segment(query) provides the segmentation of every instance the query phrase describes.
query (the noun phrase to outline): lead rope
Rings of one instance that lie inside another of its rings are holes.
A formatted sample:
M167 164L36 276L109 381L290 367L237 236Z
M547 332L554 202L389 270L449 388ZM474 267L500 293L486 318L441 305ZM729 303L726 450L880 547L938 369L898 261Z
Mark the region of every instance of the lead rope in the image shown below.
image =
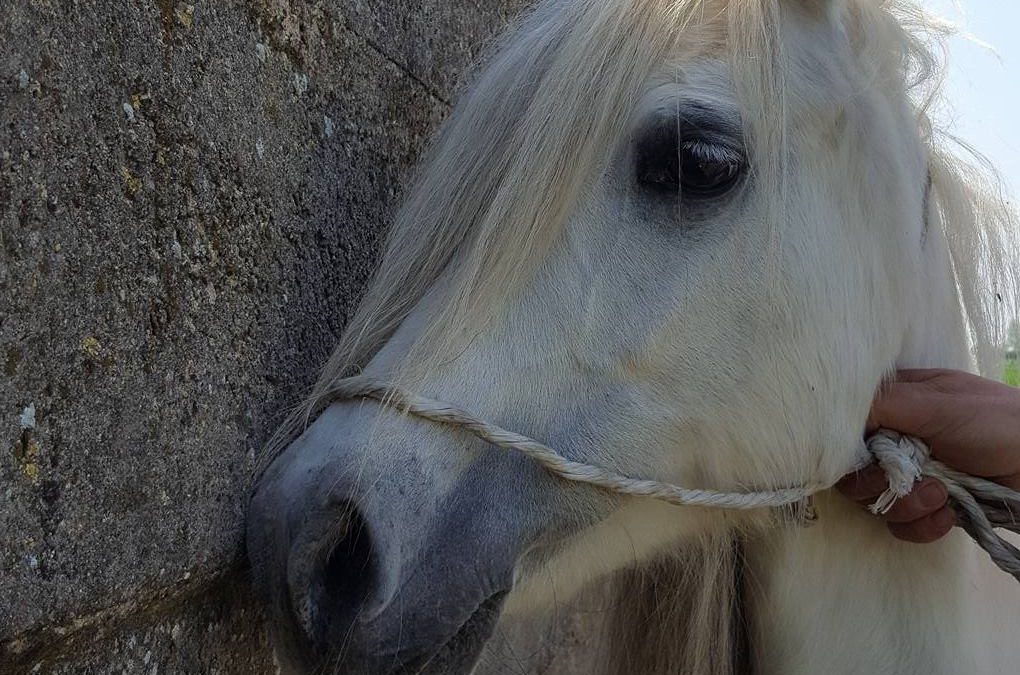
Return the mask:
M881 430L867 441L868 449L886 473L890 486L870 509L877 514L887 513L897 500L910 492L914 484L924 476L933 477L946 485L950 502L957 514L959 526L988 553L998 567L1020 580L1020 550L995 533L996 527L1020 534L1020 493L994 482L957 471L931 458L929 449L923 441L888 430Z
M745 510L764 508L793 507L802 523L809 524L816 519L811 496L832 486L822 484L757 492L727 492L685 488L662 482L631 478L596 466L569 460L545 444L487 422L456 406L408 392L374 379L358 376L337 382L326 397L331 400L371 399L426 420L464 430L492 445L522 453L554 475L569 481L589 484L617 494L657 499L674 505ZM1020 523L1013 515L1020 512L1020 493L993 482L958 472L930 458L930 453L923 441L886 430L881 430L867 440L867 448L886 473L890 486L872 507L875 514L888 512L899 498L906 496L922 476L932 476L945 484L960 525L991 557L1000 568L1020 580L1020 551L995 533L996 526L1020 534Z

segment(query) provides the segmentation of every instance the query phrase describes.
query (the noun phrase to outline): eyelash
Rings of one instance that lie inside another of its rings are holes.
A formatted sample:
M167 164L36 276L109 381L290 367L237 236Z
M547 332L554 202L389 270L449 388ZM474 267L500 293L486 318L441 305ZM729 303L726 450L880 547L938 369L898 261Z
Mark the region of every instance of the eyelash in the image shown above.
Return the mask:
M743 155L736 151L722 145L708 143L700 139L682 140L680 146L681 151L685 151L698 158L706 163L713 163L739 165L744 161Z

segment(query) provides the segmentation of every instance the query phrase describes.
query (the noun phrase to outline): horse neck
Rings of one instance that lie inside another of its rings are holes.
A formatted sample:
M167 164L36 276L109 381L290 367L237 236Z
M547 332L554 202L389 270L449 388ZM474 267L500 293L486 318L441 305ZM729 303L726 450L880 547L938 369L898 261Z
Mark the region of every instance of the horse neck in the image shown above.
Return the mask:
M808 529L785 531L747 547L748 579L752 621L752 642L760 675L852 674L865 672L874 675L909 673L942 674L1008 672L989 666L989 657L1007 662L1017 656L1015 645L1009 652L990 645L1013 620L996 593L1004 593L1020 608L1016 590L1003 587L1005 575L981 563L975 546L959 531L939 543L922 547L895 540L880 522L837 494L826 494L819 499L819 523Z
M993 566L976 546L959 529L936 544L921 546L895 540L879 520L834 492L818 496L819 523L809 529L791 529L770 533L767 541L752 542L746 547L754 649L760 675L816 673L927 674L1015 672L1020 645L1008 632L1020 616L1020 595L1014 581ZM927 243L921 298L910 302L914 319L904 340L897 367L966 367L969 362L963 312L955 293L944 237L934 237Z

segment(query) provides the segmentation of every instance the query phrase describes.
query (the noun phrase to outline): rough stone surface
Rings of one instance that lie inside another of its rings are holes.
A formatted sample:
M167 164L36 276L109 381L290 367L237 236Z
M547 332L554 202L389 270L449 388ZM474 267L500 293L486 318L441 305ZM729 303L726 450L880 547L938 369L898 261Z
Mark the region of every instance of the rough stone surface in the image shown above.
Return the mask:
M45 673L55 675L125 675L248 675L278 672L261 623L262 615L252 602L246 579L242 577L221 580L213 586L169 603L156 603L118 621L81 631L61 640L43 644L7 664L13 673Z
M260 673L274 671L241 569L243 509L253 457L284 409L313 380L372 270L380 233L394 211L405 175L447 110L458 79L479 48L527 0L227 0L182 2L12 0L0 7L0 672Z

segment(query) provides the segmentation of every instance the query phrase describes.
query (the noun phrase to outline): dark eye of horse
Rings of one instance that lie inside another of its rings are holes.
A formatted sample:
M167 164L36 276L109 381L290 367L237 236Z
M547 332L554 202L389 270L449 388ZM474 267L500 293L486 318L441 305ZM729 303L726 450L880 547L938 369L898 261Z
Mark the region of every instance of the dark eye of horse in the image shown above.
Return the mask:
M746 162L742 154L727 145L697 136L682 137L681 130L674 125L663 125L644 134L638 142L636 174L639 185L655 192L678 194L684 197L696 199L708 199L720 197L728 192L736 185L744 171Z

